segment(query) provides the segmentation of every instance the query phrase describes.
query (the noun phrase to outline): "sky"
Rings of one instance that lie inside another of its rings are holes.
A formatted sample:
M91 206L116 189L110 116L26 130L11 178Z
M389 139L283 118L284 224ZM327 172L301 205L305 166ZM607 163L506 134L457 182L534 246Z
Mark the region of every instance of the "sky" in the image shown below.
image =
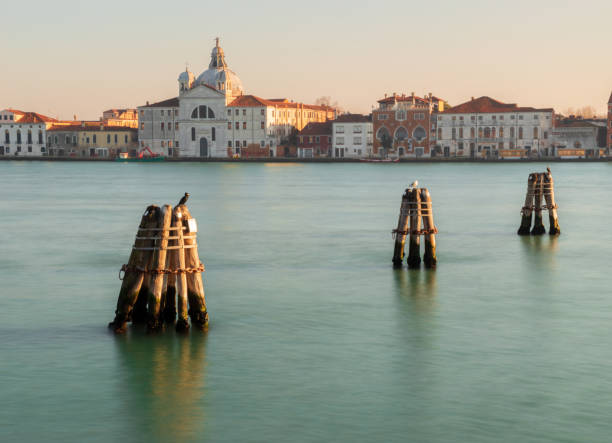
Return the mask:
M134 107L178 95L177 77L187 64L196 76L207 68L215 37L219 37L230 68L240 76L246 93L266 98L284 97L311 104L320 96L329 96L347 111L367 113L385 93L432 93L454 105L484 95L523 106L554 107L557 112L590 105L603 115L612 89L612 0L555 1L547 0L437 0L428 2L405 0L352 1L338 0L291 1L263 0L207 1L107 0L103 2L30 0L26 2L10 1L0 5L3 62L0 71L0 110L9 107L65 119L98 119L106 108Z

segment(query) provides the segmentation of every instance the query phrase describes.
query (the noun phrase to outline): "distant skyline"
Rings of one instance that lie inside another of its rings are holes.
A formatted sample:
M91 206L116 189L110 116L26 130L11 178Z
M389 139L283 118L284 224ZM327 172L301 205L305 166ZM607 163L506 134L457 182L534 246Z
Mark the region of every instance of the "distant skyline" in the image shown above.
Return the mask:
M207 68L215 37L219 37L230 68L240 76L246 93L268 98L283 97L312 104L320 96L330 96L347 111L367 113L385 93L432 93L454 105L482 95L524 106L553 107L559 113L568 108L595 107L599 116L604 116L612 87L612 59L609 47L612 35L612 2L601 0L579 2L541 0L537 2L522 0L497 2L440 0L428 3L399 1L359 2L315 0L295 6L276 0L260 2L236 1L228 3L185 0L178 3L110 0L100 3L65 1L44 2L36 0L23 3L12 2L2 6L3 63L0 72L0 108L15 108L63 119L98 119L106 108L134 107L178 95L177 77L187 63L196 76Z

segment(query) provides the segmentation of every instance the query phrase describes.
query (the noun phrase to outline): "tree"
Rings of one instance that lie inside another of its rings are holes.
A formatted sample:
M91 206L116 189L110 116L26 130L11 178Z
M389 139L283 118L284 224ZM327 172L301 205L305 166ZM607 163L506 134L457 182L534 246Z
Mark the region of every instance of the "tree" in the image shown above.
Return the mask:
M332 101L332 100L331 96L321 96L315 100L315 105L322 106L327 106L332 108L336 110L338 114L342 113L343 112L343 108L341 107L337 101Z

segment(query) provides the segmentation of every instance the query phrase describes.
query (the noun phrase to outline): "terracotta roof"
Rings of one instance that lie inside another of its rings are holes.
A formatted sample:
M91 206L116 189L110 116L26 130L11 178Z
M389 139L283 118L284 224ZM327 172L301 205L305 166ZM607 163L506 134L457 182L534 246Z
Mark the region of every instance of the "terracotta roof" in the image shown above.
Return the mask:
M443 114L476 113L495 113L518 112L542 112L544 111L551 112L555 111L551 108L543 108L541 109L529 107L520 107L513 103L512 104L502 103L487 96L483 96L456 106L444 111Z
M299 130L299 135L332 135L332 124L331 120L326 122L311 122L306 125L300 132Z
M56 122L59 120L34 112L27 112L9 108L7 111L11 112L16 115L20 116L13 121L16 123L37 123Z
M80 123L76 124L70 125L55 125L48 129L48 132L55 131L77 132L82 131L110 131L133 132L137 132L137 129L124 126L117 126L95 125L91 125L87 124L84 126Z
M273 102L253 95L241 95L232 101L227 107L252 107L273 106L277 104Z
M158 102L141 106L142 107L178 107L179 105L179 101L177 97L172 98L168 99Z
M332 122L337 123L342 123L344 122L349 123L370 122L371 118L368 114L368 116L360 114L344 114L339 116Z

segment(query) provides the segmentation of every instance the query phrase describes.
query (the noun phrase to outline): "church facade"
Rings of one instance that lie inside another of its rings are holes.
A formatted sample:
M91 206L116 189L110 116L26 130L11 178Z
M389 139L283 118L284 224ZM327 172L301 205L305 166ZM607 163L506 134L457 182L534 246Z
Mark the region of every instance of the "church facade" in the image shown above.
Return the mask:
M282 144L288 142L295 133L311 122L323 122L335 118L335 110L327 106L308 105L284 99L265 99L245 94L239 77L228 67L223 50L216 39L208 68L197 77L187 69L178 76L178 96L152 104L147 104L138 108L139 126L139 150L172 157L182 157L217 158L259 156L286 156L288 151Z

